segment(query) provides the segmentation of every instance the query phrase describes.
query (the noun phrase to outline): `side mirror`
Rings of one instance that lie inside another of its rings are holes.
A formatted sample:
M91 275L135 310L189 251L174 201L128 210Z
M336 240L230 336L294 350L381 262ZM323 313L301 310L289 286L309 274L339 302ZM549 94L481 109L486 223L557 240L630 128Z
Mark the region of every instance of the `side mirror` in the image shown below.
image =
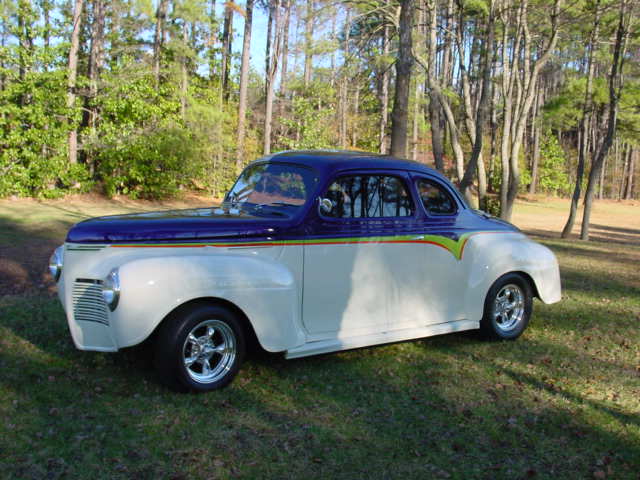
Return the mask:
M330 214L334 206L332 201L330 199L326 198L319 197L319 213L322 214Z

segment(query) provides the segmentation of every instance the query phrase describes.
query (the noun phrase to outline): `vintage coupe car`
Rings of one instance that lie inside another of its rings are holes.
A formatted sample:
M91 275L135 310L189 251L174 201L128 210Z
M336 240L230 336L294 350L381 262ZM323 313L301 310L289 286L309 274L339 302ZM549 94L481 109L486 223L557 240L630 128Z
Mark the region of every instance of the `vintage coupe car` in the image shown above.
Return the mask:
M534 295L545 303L559 302L561 291L558 265L553 252L529 239L514 226L470 208L445 177L422 164L368 153L342 152L285 152L262 158L247 166L219 207L98 217L77 224L68 233L65 244L54 251L50 264L76 347L83 350L111 352L149 340L154 342L155 362L162 380L175 389L205 391L227 386L239 370L250 337L268 352L283 352L288 359L478 328L489 337L514 340L525 330L531 316Z

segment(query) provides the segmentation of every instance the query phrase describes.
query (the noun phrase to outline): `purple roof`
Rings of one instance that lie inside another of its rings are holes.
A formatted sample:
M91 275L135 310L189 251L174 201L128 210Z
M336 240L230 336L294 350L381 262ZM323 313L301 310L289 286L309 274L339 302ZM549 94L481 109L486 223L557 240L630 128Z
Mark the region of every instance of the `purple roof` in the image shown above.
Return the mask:
M371 168L408 170L428 174L442 179L446 179L441 173L419 162L405 159L400 159L387 155L382 155L370 152L331 150L310 150L308 151L287 151L278 153L256 160L256 163L265 161L276 162L290 162L317 168L323 171L331 171L348 169Z

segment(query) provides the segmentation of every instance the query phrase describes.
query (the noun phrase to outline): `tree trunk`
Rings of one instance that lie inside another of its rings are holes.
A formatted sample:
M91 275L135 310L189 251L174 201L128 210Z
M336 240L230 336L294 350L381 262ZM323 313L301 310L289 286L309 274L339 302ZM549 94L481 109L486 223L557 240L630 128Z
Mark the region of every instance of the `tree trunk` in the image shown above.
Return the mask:
M271 5L273 20L273 43L270 54L271 53L269 65L269 69L266 76L266 85L267 87L266 98L263 151L266 156L271 152L271 139L274 93L274 81L276 77L278 69L278 64L282 42L282 35L281 4L281 0L277 0Z
M380 100L381 104L381 109L379 129L379 152L384 155L387 151L386 144L387 134L388 114L389 92L389 87L390 73L388 67L385 62L382 67L383 69L381 83L381 96ZM383 47L382 49L385 60L389 57L389 45L390 41L389 36L389 26L385 23L383 31Z
M340 83L338 95L339 95L339 143L342 149L347 149L347 125L348 103L347 98L348 86L347 81L344 75L342 79L341 77Z
M312 74L313 52L313 31L314 23L313 19L314 11L314 0L307 0L307 4L305 20L305 31L304 35L305 41L304 47L305 55L303 80L305 87L308 87L311 80Z
M17 16L18 26L17 39L19 44L18 53L18 73L20 81L24 82L27 73L31 70L34 59L33 23L35 15L30 1L20 0L17 4ZM20 105L26 106L33 94L25 92L20 95Z
M339 143L342 149L346 149L347 147L348 136L347 119L349 109L348 94L348 67L350 54L349 49L351 22L351 10L347 9L343 44L344 58L342 69L342 74L339 83L338 101L339 101L338 109L339 115Z
M437 82L437 20L437 2L432 2L429 7L429 13L427 30L426 35L428 58L426 64L422 66L427 72L425 87L425 92L429 92L429 103L428 110L432 144L432 152L434 160L434 167L438 170L444 173L444 143L440 105L432 86Z
M184 52L181 56L180 62L181 66L180 96L181 108L181 117L184 122L186 116L187 101L188 81L188 56L186 52L189 46L188 27L187 21L183 19L182 30L182 39Z
M67 99L67 106L72 114L75 107L76 93L75 91L76 85L78 58L79 42L83 4L83 0L75 0L73 16L73 27L71 39L71 44L68 59L68 77L67 86L68 90ZM68 136L68 159L69 163L73 164L77 163L77 127L73 121Z
M487 176L486 172L484 159L482 153L478 157L477 169L478 181L478 209L487 211Z
M437 170L444 173L444 151L442 122L440 114L440 106L435 96L431 94L429 101L429 116L432 144L432 151L434 159L434 165Z
M222 99L225 103L228 101L230 93L230 75L231 65L232 43L232 33L233 11L231 7L225 5L225 10L223 28L223 50L221 74L222 78L222 87L221 91L222 95Z
M453 111L448 101L443 92L443 87L439 82L437 76L437 33L438 29L436 4L434 2L430 9L429 32L429 59L426 65L423 63L423 68L427 71L431 108L441 108L444 115L450 136L450 140L454 155L456 173L458 180L462 179L464 173L463 169L464 155L460 142L458 129ZM438 163L438 155L434 153L436 161ZM438 137L434 136L432 141L436 141ZM444 145L444 130L442 144ZM432 128L436 125L434 121ZM432 103L437 102L437 106Z
M208 51L209 73L209 80L212 82L214 78L216 69L216 54L215 56L218 31L218 23L216 15L216 0L210 0L209 17Z
M120 12L115 9L111 11L107 8L106 11L110 20L110 48L107 50L108 54L108 64L110 68L114 68L118 66L122 49L121 45L123 40L120 37L122 32L121 25L122 20Z
M169 0L160 0L156 13L156 20L153 50L153 70L156 87L157 88L160 82L162 48L164 40L164 26L166 19L169 2Z
M5 16L0 16L0 20L2 27L0 34L0 47L4 50L6 46L7 42L7 20ZM4 56L0 56L0 91L4 91L6 87L6 67L5 60ZM2 117L5 118L5 111L2 112Z
M420 90L419 85L416 81L414 100L413 124L412 133L412 150L411 159L416 161L418 157L419 123L418 121L420 113Z
M336 61L336 57L337 49L332 49L330 56L330 85L332 89L335 85L336 77L336 68L337 64ZM333 43L337 43L337 22L338 10L336 9L331 17L331 26L330 41Z
M294 2L292 5L296 12L294 16L295 20L294 39L293 43L297 46L293 50L293 71L298 72L299 61L301 50L298 46L300 45L300 31L302 24L302 20L300 12L300 5ZM292 92L292 97L295 96L295 92Z
M598 181L598 189L597 198L601 201L604 197L604 186L606 178L607 158L608 157L605 157L602 168L601 169Z
M394 104L392 112L391 143L391 155L399 157L405 157L408 127L408 109L410 88L411 72L414 60L412 52L412 39L414 0L401 0L400 4L399 35L399 45L398 54L396 62L396 79Z
M441 77L440 84L446 87L453 84L453 36L451 33L453 30L453 24L454 0L448 0L444 20L444 41L442 58ZM436 9L436 2L434 0L431 8ZM439 24L437 28L441 28ZM437 61L434 57L433 61Z
M474 135L472 153L460 185L461 191L469 203L471 203L471 195L469 190L473 182L473 176L479 169L484 176L484 164L478 169L478 164L482 151L483 146L484 130L489 114L490 90L495 29L494 8L493 2L489 2L489 7L490 11L488 21L486 37L482 54L482 80L481 91L476 114L475 122L469 122L470 130L470 135ZM486 178L483 180L485 193L486 195ZM466 102L469 103L469 94L465 94L467 98ZM466 106L466 110L470 110L470 106ZM468 112L469 118L472 112Z
M596 0L595 6L594 21L592 31L590 36L588 62L588 71L582 115L579 128L579 134L578 160L575 184L571 202L569 216L561 234L561 238L568 238L572 232L577 214L578 206L581 195L582 183L588 150L588 140L591 127L591 118L593 114L593 82L595 74L595 70L594 53L596 49L599 38L599 29L600 17L599 0Z
M629 165L629 170L624 199L627 200L631 200L632 198L634 182L635 167L636 151L633 147L630 148Z
M352 143L351 143L354 148L357 148L358 134L358 127L359 121L358 123L359 107L359 90L357 86L356 86L354 94L354 106L352 128Z
M40 3L43 13L43 18L44 24L43 33L44 49L46 54L49 53L51 33L52 32L50 14L51 16L51 10L53 7L52 2L48 0L42 0ZM48 71L50 64L49 62L44 62L43 67L45 72Z
M103 0L93 0L93 19L91 37L91 41L88 77L89 75L89 97L92 102L97 97L99 76L104 64L104 56L105 12ZM97 115L97 111L94 105L89 105L90 114L88 123L91 128L95 126Z
M249 70L250 53L254 0L247 0L244 29L240 76L238 117L237 140L236 165L235 165L237 174L241 170L244 159L245 127L247 102L247 93Z
M88 67L89 89L88 95L84 99L84 109L82 123L82 129L87 128L95 128L97 123L98 115L98 110L95 103L98 93L98 84L100 73L103 67L104 61L104 42L105 12L103 0L93 0L92 4L91 45L90 45ZM94 169L94 162L87 152L84 159L89 166L91 172L93 173Z
M291 0L285 0L283 6L285 10L283 39L282 46L282 61L280 87L280 93L283 98L286 94L288 69L289 41L290 18L291 14Z
M540 154L540 132L541 128L537 121L541 106L544 102L543 89L541 88L537 94L532 119L532 133L533 137L532 142L531 179L531 183L529 187L529 194L533 196L536 192L538 178L538 174Z
M613 142L617 127L617 117L619 102L623 84L623 77L624 57L629 30L627 14L628 0L622 0L620 8L618 26L617 25L613 61L609 78L609 114L607 122L607 132L601 147L598 151L597 156L593 159L585 194L584 207L580 239L589 240L590 219L594 193L597 181L605 158Z
M488 178L492 180L495 174L495 161L497 150L497 133L498 129L497 112L497 105L499 97L499 91L495 84L492 83L491 87L492 91L492 96L490 120L490 142L491 140L490 152ZM492 181L488 182L488 191L495 192Z
M535 61L531 58L534 51L538 48L531 39L528 22L528 0L523 0L519 6L518 17L518 23L521 37L516 36L516 41L513 45L516 50L513 55L509 69L510 84L505 96L505 125L503 129L503 181L501 195L501 218L510 221L520 182L520 175L518 162L523 140L524 132L531 107L537 91L537 81L541 70L550 58L558 39L559 30L558 21L560 13L560 0L554 0L553 8L550 15L551 21L551 34L539 57ZM511 102L509 115L513 117L507 119L507 102ZM503 44L503 58L508 47L505 40ZM518 65L518 57L522 57L522 66ZM515 93L513 88L515 79ZM507 76L506 71L503 77Z
M271 59L272 53L272 44L274 16L274 11L272 5L268 5L267 33L266 34L265 59L265 75L267 75L270 70ZM268 85L265 80L265 98L267 95Z
M531 183L529 189L529 194L532 195L536 194L539 173L540 151L540 143L541 129L539 125L533 125L533 135L532 158Z
M618 190L617 194L618 200L622 200L624 197L624 193L626 189L626 181L628 174L629 158L629 154L630 150L628 144L623 144L622 159L622 171L620 176Z

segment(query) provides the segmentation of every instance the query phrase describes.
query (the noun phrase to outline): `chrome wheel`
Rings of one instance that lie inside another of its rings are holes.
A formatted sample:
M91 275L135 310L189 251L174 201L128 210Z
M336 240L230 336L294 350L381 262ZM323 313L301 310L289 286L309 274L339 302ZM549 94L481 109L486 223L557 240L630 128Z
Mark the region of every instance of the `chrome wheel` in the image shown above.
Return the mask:
M212 320L202 321L189 332L183 345L182 354L185 369L190 378L196 382L205 384L217 382L228 374L232 367L236 358L237 350L236 338L234 332L228 324L220 320Z
M494 300L493 319L497 328L503 332L509 332L517 328L524 317L525 309L525 296L523 291L518 285L512 284L507 284L500 289Z

